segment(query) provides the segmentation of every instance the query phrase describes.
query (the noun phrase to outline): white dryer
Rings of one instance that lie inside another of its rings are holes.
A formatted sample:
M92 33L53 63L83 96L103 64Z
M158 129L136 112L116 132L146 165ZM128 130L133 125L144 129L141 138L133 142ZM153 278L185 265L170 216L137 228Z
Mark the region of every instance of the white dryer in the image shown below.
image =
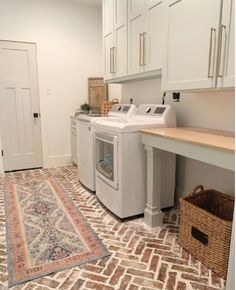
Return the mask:
M96 179L96 194L101 202L112 212L120 218L124 218L144 213L146 198L146 182L147 178L146 173L146 155L144 147L141 143L141 135L139 130L146 128L167 127L176 127L176 119L174 109L168 105L140 105L135 114L131 119L121 120L96 120L94 124L95 126L95 137ZM163 169L166 173L163 177L161 187L162 191L161 204L162 208L170 207L174 205L175 176L175 162L176 158L174 154L166 152L164 155L165 160Z
M137 108L134 104L115 104L111 109L107 117L102 117L98 115L92 114L82 114L78 115L76 122L77 138L77 158L78 174L80 182L87 188L92 191L95 191L95 168L94 145L94 128L93 123L94 125L95 120L102 119L117 119L117 120L130 118L135 112Z

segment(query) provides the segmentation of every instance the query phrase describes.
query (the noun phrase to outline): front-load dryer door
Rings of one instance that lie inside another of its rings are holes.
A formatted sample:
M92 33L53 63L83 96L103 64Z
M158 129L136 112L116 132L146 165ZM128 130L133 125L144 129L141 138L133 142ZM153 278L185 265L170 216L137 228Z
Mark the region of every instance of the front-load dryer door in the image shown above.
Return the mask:
M117 135L104 133L102 132L96 132L95 134L96 158L96 173L98 177L111 186L115 189L118 189L118 169L117 171L118 163L118 139Z

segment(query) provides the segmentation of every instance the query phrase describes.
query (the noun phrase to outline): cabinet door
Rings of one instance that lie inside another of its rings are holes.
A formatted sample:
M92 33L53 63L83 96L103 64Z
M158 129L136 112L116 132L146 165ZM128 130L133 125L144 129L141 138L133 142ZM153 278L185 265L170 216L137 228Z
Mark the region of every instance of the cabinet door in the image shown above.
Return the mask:
M215 74L215 69L218 35L219 17L220 19L221 0L181 0L177 1L169 0L167 3L167 13L166 17L167 21L166 29L165 53L164 60L162 90L174 90L197 89L215 87L216 83Z
M235 0L223 0L223 8L221 28L222 36L221 41L219 45L219 59L220 63L217 74L217 83L218 87L222 87L226 88L235 86L235 65L234 67L235 61Z
M114 0L103 0L103 35L104 36L112 32L113 31L114 15Z
M163 1L159 0L146 0L147 4L147 6L148 8L153 7Z
M159 0L147 0L147 11L146 15L147 27L147 33L145 36L145 59L144 63L146 64L146 71L150 71L162 68L162 60L163 54L162 56L163 40L163 23L164 19L163 14L163 1Z
M113 40L114 18L114 12L115 4L114 0L103 0L103 51L104 71L104 80L108 80L113 78L114 66L114 61L113 56L114 50L113 46L114 38Z
M104 36L103 50L104 52L103 60L104 58L104 79L107 80L112 79L113 77L114 65L113 52L114 54L113 43L113 34L112 32Z
M132 74L139 73L144 71L144 64L143 60L144 56L144 51L143 47L144 43L144 33L146 33L145 22L145 8L146 0L128 0L128 74Z
M129 10L129 14L131 18L135 18L137 16L141 14L145 11L146 4L146 0L128 0Z
M114 77L119 77L126 76L127 74L127 37L128 30L127 25L127 0L115 0L115 4L114 31L114 52L113 50L114 56Z

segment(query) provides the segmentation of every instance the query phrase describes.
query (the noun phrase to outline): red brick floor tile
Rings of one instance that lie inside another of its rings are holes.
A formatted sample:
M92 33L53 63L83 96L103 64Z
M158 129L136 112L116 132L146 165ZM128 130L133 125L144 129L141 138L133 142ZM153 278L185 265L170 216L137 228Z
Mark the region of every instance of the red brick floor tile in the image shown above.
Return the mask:
M224 286L224 281L179 246L178 241L179 219L179 209L172 209L164 213L164 226L160 228L150 229L143 223L143 218L124 221L122 222L109 212L98 200L95 194L92 194L84 189L78 181L77 170L73 165L68 167L40 169L4 174L0 174L0 286L0 290L7 290L7 275L6 242L4 202L3 184L8 180L12 180L16 183L25 178L38 178L52 176L56 176L60 182L66 181L67 186L65 189L86 218L90 225L99 236L112 255L103 259L89 263L80 267L76 267L27 282L12 288L14 290L46 290L50 289L73 290L114 290L156 290L160 289L167 290L222 290Z

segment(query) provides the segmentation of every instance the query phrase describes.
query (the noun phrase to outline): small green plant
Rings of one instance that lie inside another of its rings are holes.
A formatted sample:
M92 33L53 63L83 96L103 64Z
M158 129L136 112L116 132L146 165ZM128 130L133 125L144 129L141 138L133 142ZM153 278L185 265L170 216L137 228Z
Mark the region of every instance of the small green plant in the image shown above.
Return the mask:
M81 109L84 111L88 112L90 109L90 108L89 104L85 103L81 105Z

